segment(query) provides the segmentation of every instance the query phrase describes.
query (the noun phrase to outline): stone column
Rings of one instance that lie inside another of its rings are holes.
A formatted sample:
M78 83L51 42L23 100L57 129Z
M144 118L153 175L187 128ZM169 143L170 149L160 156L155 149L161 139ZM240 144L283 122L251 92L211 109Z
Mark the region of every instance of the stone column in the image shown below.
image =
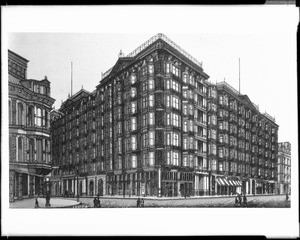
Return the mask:
M158 197L161 197L161 167L159 167L158 172Z
M22 185L22 175L24 174L19 173L18 176L18 197L19 199L23 199L23 195L22 190L23 190Z
M193 195L197 196L199 191L199 175L195 174L194 182L194 186L195 194Z
M43 177L40 177L39 181L40 179L39 183L40 187L39 185L39 194L44 194L43 183Z
M15 184L15 178L16 176L15 171L10 171L9 174L9 200L10 202L14 202L16 200L14 200Z

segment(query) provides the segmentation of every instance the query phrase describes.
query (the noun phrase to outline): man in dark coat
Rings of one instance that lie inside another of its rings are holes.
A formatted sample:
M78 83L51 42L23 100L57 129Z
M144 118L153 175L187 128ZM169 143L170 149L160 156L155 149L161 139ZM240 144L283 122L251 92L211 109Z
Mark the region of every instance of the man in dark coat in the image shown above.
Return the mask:
M247 198L244 192L243 198L243 202L244 206L247 206Z
M140 207L140 198L138 198L137 201L137 207Z

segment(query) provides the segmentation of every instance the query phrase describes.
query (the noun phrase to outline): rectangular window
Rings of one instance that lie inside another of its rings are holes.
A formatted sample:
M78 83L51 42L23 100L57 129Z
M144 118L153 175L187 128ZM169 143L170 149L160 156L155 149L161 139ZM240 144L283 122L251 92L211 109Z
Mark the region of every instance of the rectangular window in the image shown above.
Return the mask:
M166 106L169 107L170 107L170 96L166 96Z
M179 134L177 133L173 133L173 145L175 146L179 146Z
M131 102L131 112L132 114L136 113L137 109L137 102L135 101L136 102Z
M154 72L154 66L153 65L149 65L148 70L149 70L149 74L153 74Z
M177 152L173 152L173 165L179 166L179 153Z
M178 127L179 127L179 115L173 113L173 126Z
M150 125L154 125L154 114L155 113L151 112L149 114L149 123Z
M135 131L137 128L137 126L136 117L132 117L131 120L131 131Z
M132 155L132 159L131 157L132 163L132 168L137 168L137 156L136 155Z
M131 96L133 99L136 95L136 88L131 88Z
M171 125L171 115L172 114L168 113L166 114L167 124L167 125Z
M148 146L148 134L146 133L144 134L143 135L143 146L146 147Z
M167 165L170 165L172 160L171 157L172 156L170 151L167 151Z
M176 96L172 96L172 107L177 108L175 109L179 109L179 100Z
M136 136L131 136L131 148L132 150L136 150L137 149L137 145Z
M171 133L167 133L166 138L168 139L166 139L168 147L170 144L171 146Z
M154 166L154 152L150 152L149 155L149 164L150 166Z
M149 95L149 106L152 107L154 106L154 95Z
M142 107L145 108L148 106L147 103L147 97L143 97L142 100Z
M151 79L149 81L149 88L150 90L154 89L154 81L155 80Z
M187 160L188 160L188 156L183 156L183 158L182 162L183 166L187 166L188 165Z
M149 133L149 145L152 146L154 145L154 133L155 132L151 131Z

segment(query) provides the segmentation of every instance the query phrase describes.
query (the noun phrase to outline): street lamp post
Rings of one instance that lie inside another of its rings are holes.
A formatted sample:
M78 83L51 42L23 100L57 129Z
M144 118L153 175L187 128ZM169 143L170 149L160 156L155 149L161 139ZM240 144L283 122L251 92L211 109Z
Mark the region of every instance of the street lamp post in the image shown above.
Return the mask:
M45 206L48 207L52 206L50 204L51 189L50 188L50 181L49 177L46 177L45 181L47 182L45 182L46 186L46 202Z
M79 192L78 189L79 191L78 187L79 175L79 166L77 163L76 167L77 181L77 202L79 202Z

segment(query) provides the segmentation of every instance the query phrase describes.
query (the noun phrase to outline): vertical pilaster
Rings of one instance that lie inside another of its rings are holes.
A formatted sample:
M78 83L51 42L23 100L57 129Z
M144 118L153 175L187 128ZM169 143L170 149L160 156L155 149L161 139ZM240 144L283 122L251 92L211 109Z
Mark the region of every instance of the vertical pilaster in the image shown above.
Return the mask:
M22 175L24 174L19 173L18 176L18 197L19 199L23 199L23 195L22 190L23 192L22 181Z
M28 187L29 191L29 197L33 197L34 193L34 189L33 191L34 187L33 189L34 185L33 180L33 176L29 175L28 176L28 181L29 189Z
M14 202L14 198L15 186L15 178L16 176L15 171L10 171L9 174L9 200L10 202Z
M161 197L161 167L159 167L158 172L158 197Z

